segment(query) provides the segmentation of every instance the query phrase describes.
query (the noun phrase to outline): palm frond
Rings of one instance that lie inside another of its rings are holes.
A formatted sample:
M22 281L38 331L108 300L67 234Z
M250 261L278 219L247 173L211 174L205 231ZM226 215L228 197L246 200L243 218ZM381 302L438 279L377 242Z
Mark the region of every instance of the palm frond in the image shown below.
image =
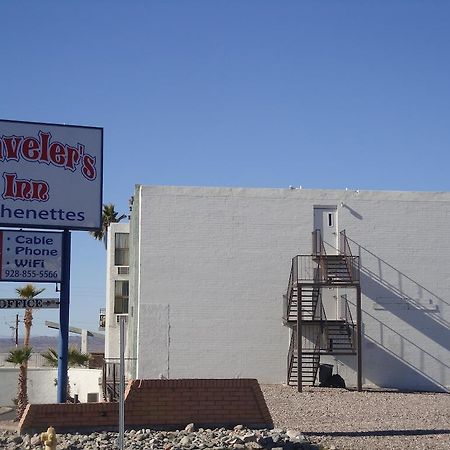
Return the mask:
M57 367L58 365L58 355L57 351L53 348L49 348L48 350L40 354L45 360L45 365L53 367Z
M29 299L33 298L37 296L45 290L45 288L38 289L32 284L28 284L21 288L17 288L16 291L20 298L25 299Z
M30 359L32 351L32 347L21 347L14 349L10 350L8 356L5 360L7 362L17 365L21 365L25 363Z
M119 213L115 209L115 205L111 203L103 205L102 214L102 228L97 230L91 231L88 233L95 239L104 242L106 249L106 245L108 230L109 226L113 223L117 223L126 218L127 216L123 214L119 216Z
M91 357L91 355L87 353L84 353L80 351L74 347L70 347L68 353L68 366L71 367L78 367L87 366Z
M78 367L87 366L89 361L91 357L90 354L81 352L76 347L70 347L68 350L68 367ZM41 353L42 357L45 359L46 365L53 367L58 367L58 354L57 350L53 348L49 348L46 352Z

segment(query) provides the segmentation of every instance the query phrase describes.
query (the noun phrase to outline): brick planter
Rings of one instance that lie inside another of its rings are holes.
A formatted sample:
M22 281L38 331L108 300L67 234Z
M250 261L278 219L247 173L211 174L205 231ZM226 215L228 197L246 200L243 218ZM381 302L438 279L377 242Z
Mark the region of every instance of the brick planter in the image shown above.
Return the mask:
M174 429L181 428L192 421L196 426L211 427L230 427L239 424L254 428L272 428L273 423L258 382L254 379L181 379L177 380L134 380L128 384L125 394L125 424L127 429L136 428ZM74 431L118 430L118 403L86 403L82 404L29 404L19 424L20 433L40 432L46 430L48 426L54 426L57 432Z

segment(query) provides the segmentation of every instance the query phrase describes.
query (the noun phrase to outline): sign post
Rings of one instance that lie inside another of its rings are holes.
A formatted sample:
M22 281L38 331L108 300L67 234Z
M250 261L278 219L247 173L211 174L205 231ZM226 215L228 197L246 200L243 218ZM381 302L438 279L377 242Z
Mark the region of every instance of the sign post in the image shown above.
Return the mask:
M65 403L67 400L67 388L68 352L69 322L70 288L70 265L71 243L71 236L69 230L64 230L63 235L63 257L62 278L60 296L60 324L59 335L58 358L57 399L58 403Z
M119 445L119 450L124 450L124 439L125 417L125 404L124 400L125 382L125 360L124 356L125 350L125 316L121 315L119 316L120 332L119 336L120 346L120 355L119 378L119 437L118 441Z

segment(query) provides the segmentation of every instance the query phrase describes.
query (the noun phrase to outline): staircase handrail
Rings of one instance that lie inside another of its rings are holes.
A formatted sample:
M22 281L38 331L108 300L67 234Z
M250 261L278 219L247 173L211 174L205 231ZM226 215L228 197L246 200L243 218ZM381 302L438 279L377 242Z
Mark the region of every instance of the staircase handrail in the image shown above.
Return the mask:
M348 238L347 238L345 229L340 232L339 251L344 258L351 281L359 281L359 257L353 256L351 250Z
M290 274L286 293L284 297L284 307L283 314L286 316L282 318L287 320L289 313L292 300L293 293L294 283L298 283L298 263L296 255L293 259L292 257Z
M316 340L314 348L314 354L316 355L320 355L320 348L321 336L319 333L316 338Z
M347 299L347 295L345 294L343 295L341 295L341 297L344 301L345 309L344 319L346 323L350 324L351 326L355 326L355 324L352 317L351 311L349 305L349 303Z
M288 352L287 365L287 375L288 379L287 380L287 384L289 384L289 377L291 372L294 359L295 345L295 338L294 340L295 335L294 332L291 332L290 343Z
M313 384L314 384L320 364L320 346L321 336L322 335L318 334L315 344L314 351L313 365L314 377Z
M319 343L319 351L322 347L321 342L325 342L327 346L328 340L329 330L327 318L325 308L323 304L322 297L322 293L320 290L317 304L316 309L319 308L320 314L318 318L319 318L320 322L320 332L318 335L317 339Z
M340 243L339 247L340 253L344 256L348 257L347 256L351 257L352 255L351 250L348 239L346 235L346 231L345 229L340 232Z
M286 292L283 296L283 320L285 321L288 319L294 298L295 289L299 288L300 283L313 284L322 282L324 279L320 274L320 265L316 259L310 255L295 255L291 261L291 267Z
M327 275L327 266L326 251L324 243L322 238L320 229L315 229L312 233L312 244L313 242L312 248L313 254L318 260L318 268L315 281L321 282L322 281L326 281Z
M353 320L348 300L346 294L342 295L341 294L341 299L345 300L344 301L344 309L345 307L344 319L347 325L351 328L351 332L349 336L351 340L351 344L353 348L355 347L354 338L354 330L356 325Z

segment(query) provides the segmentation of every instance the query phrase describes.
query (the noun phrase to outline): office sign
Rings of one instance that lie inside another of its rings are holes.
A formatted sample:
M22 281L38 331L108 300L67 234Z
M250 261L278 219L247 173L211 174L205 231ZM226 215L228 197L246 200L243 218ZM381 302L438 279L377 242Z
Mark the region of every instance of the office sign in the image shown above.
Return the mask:
M8 226L33 228L94 230L101 228L102 192L102 176L103 128L98 128L0 120L0 226Z
M7 298L0 298L0 309L12 309L35 308L59 308L60 302L58 298L40 298L36 297L31 299Z
M4 230L0 232L0 281L56 282L61 282L62 264L62 233L50 232Z

